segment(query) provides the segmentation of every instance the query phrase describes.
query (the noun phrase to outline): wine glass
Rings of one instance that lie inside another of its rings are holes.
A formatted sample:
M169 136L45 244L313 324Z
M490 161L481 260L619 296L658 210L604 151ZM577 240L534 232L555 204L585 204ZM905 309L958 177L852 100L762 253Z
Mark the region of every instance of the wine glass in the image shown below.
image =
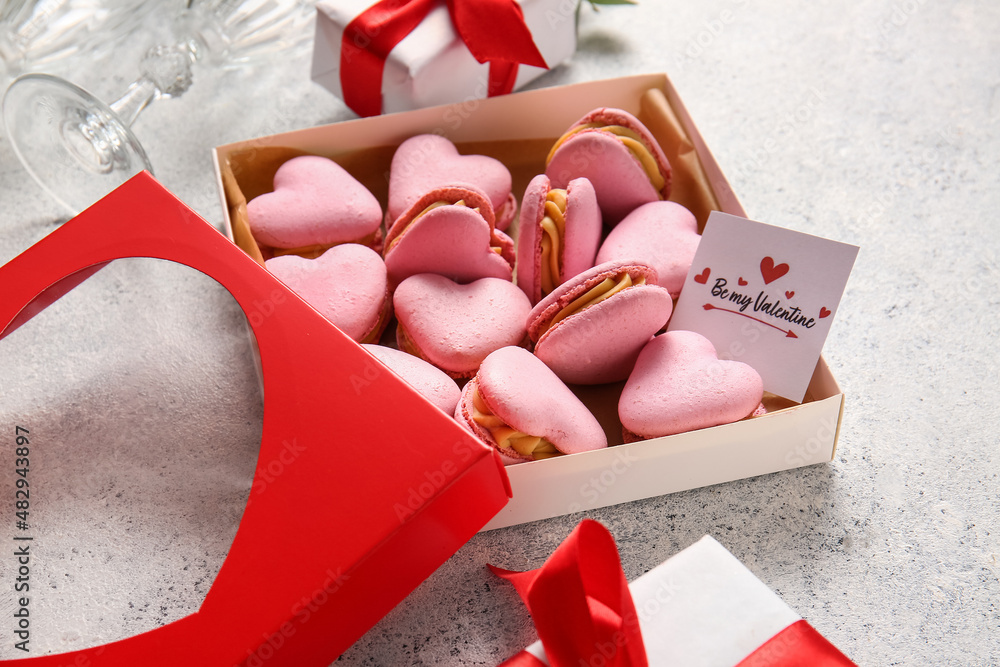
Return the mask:
M38 184L70 212L76 214L141 170L153 171L150 160L131 127L141 111L154 100L182 95L192 83L192 65L199 60L218 67L243 66L277 54L291 54L307 45L314 13L314 0L206 0L189 3L177 21L178 32L183 35L176 43L155 45L140 59L140 76L130 84L122 97L107 105L91 93L59 77L43 74L26 74L13 81L3 98L3 122L15 153Z
M132 33L146 18L156 4L139 0L4 0L0 5L0 69L6 77L12 77L32 69L55 67L68 62L70 58L113 49L122 38Z

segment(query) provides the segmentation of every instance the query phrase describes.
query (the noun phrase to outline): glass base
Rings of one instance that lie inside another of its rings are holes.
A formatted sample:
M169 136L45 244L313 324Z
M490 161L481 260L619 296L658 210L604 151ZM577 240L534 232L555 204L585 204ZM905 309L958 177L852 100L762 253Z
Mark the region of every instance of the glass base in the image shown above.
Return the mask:
M74 214L82 211L140 171L153 171L142 145L128 127L111 108L86 91L63 79L45 74L29 74L18 78L9 87L4 97L2 110L4 125L14 151L28 172L48 194Z

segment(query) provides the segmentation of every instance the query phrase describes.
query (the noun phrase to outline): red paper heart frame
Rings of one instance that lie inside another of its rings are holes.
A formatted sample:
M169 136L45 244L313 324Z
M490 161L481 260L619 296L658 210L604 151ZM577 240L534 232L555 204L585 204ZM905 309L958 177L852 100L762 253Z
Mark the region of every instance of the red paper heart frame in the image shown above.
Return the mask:
M169 624L124 640L74 652L22 659L15 664L33 667L71 664L168 666L185 665L328 665L474 534L506 504L511 489L498 456L419 395L156 182L143 172L0 268L0 339L111 261L134 256L176 261L207 274L226 288L245 311L259 347L265 399L262 436L255 481L276 461L284 472L253 488L230 551L198 612ZM296 442L300 457L287 466L280 458L290 441ZM393 419L368 419L380 405L393 405Z

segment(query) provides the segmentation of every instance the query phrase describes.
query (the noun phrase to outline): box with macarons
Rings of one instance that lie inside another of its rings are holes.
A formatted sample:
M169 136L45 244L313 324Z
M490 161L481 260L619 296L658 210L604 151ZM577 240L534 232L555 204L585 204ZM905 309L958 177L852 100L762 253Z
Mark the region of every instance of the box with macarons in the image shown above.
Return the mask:
M440 107L347 122L218 147L215 154L228 229L234 241L359 343L377 343L410 353L406 366L425 362L454 380L461 394L436 386L425 395L502 454L514 496L489 529L832 459L844 398L821 358L804 402L794 403L765 394L758 373L746 363L718 359L710 342L694 332L664 332L710 211L744 213L666 76L647 75L509 95L482 101L473 112L457 117L458 107ZM257 210L281 208L280 222L266 216L263 233ZM310 265L289 270L278 263L289 256ZM665 367L682 382L662 382ZM377 355L391 369L396 355ZM343 260L324 259L330 254L346 254Z

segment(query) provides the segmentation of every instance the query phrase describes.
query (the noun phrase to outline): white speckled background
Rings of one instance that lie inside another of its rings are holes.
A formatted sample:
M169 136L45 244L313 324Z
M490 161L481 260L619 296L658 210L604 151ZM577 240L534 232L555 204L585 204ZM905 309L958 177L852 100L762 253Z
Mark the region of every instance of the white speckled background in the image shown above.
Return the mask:
M1000 186L1000 6L988 2L916 0L793 3L720 0L692 3L643 0L641 5L582 12L578 54L534 84L553 85L644 72L667 71L752 218L859 245L862 249L824 353L848 398L839 448L833 463L623 505L590 513L614 532L628 577L637 576L707 533L713 535L804 617L860 665L1000 665L1000 416L995 343L1000 333ZM32 520L37 560L33 565L32 654L76 648L132 634L187 614L198 606L226 552L249 487L259 433L260 397L237 310L228 295L201 275L169 265L134 260L116 263L0 344L0 540L9 545L13 533L11 435L16 422L32 429ZM478 535L339 660L344 665L494 665L536 638L515 592L486 572L487 561L515 569L537 567L583 516L575 515ZM247 72L198 72L195 86L184 97L156 102L135 125L162 182L212 223L222 221L209 150L214 145L353 117L338 100L308 80L308 56ZM54 228L61 215L20 169L5 138L0 143L0 261L6 261ZM74 79L110 100L136 73L125 48L114 61L70 67ZM0 617L11 618L12 558L0 555ZM14 657L10 623L0 623L0 658Z

